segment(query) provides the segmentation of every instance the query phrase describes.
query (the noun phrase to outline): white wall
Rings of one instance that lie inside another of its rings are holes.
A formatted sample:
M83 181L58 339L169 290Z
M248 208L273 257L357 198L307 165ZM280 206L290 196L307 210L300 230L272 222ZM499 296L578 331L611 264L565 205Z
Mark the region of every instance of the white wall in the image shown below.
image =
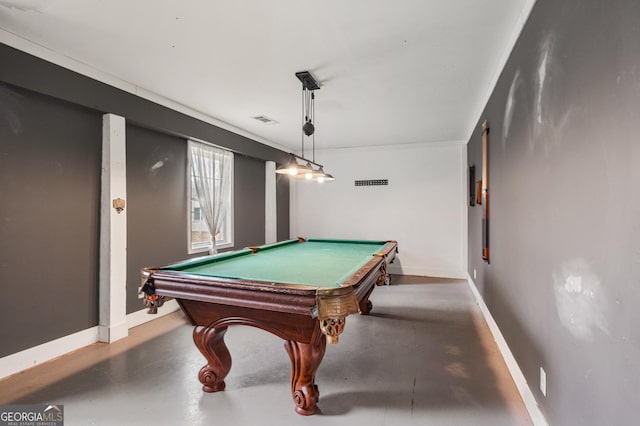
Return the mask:
M466 145L457 142L327 150L316 152L316 160L324 165L326 171L336 177L336 181L320 184L298 180L292 185L291 218L292 236L338 238L389 239L398 240L399 255L391 272L413 275L466 278L467 251L466 246L467 218L466 200L467 196ZM354 180L389 179L389 186L355 187Z

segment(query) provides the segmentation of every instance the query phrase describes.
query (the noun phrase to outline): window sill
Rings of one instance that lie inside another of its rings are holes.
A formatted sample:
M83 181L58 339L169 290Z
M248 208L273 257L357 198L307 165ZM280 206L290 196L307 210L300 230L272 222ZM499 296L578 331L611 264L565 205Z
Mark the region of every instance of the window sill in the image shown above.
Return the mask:
M188 254L208 254L209 250L209 247L190 247L188 251ZM231 243L222 243L216 244L216 248L219 250L221 249L232 248L235 246L234 245L231 241Z

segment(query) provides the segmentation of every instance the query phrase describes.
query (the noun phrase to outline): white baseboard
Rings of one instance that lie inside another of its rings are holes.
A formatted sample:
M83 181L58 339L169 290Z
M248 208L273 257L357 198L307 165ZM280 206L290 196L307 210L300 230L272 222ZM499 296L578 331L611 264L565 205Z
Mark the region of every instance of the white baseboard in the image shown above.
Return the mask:
M478 305L499 349L520 394L528 412L535 426L549 426L539 407L537 402L521 370L507 344L497 324L493 318L487 306L479 292L472 278L467 274L467 280L469 285Z
M14 374L39 364L50 360L98 341L98 326L71 334L13 354L4 357L0 359L0 378Z
M17 373L65 354L100 341L100 332L107 341L110 336L112 342L128 335L128 329L158 318L176 311L180 308L175 300L170 300L158 309L158 314L154 315L147 314L145 309L126 315L126 323L110 328L97 326L71 334L13 354L0 358L0 379ZM104 333L110 335L105 337Z
M112 343L128 336L128 328L126 321L116 325L106 326L98 325L98 340L101 342Z
M166 302L162 307L158 308L158 314L148 314L146 309L142 309L138 311L128 314L126 318L127 322L127 325L129 329L150 321L161 317L167 315L180 309L180 308L176 301L173 299Z
M438 269L404 266L406 265L398 266L390 263L388 270L389 273L393 275L405 275L420 276L442 278L466 279L467 275L465 271L452 270Z

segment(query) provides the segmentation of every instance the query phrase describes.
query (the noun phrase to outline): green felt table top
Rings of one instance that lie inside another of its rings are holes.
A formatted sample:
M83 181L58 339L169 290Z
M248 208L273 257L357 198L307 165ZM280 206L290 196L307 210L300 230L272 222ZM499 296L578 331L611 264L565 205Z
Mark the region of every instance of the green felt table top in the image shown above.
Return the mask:
M324 240L310 239L304 242L292 240L259 247L255 254L249 249L191 260L161 268L168 271L178 271L191 274L240 279L324 287L338 287L350 276L367 263L373 255L383 250L387 242L383 241L337 240Z

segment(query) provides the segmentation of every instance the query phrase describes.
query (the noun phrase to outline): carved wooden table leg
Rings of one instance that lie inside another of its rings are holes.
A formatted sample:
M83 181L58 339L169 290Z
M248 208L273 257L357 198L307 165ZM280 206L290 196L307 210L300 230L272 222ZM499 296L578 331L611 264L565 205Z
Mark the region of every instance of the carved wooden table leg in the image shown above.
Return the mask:
M359 303L359 307L361 315L368 315L372 309L372 303L369 299L370 295L371 295L375 287L371 287L367 292L365 296L361 299Z
M231 368L231 357L224 341L224 335L227 331L227 327L213 328L210 327L196 326L193 331L193 338L196 345L208 362L200 371L198 377L203 386L203 391L208 392L215 392L225 390L225 384L224 380Z
M368 315L372 309L373 305L369 298L375 287L372 286L367 292L363 298L361 298L359 303L360 313L363 315ZM376 281L376 286L381 286L388 283L389 277L386 271L386 263L383 261L380 267L380 274Z
M292 375L291 380L292 396L296 405L295 409L298 414L305 415L310 415L315 414L318 410L317 403L319 399L319 393L318 388L315 384L315 375L324 355L326 348L326 338L323 333L319 333L314 343L306 344L294 341L285 341L285 347L290 357L292 365Z

